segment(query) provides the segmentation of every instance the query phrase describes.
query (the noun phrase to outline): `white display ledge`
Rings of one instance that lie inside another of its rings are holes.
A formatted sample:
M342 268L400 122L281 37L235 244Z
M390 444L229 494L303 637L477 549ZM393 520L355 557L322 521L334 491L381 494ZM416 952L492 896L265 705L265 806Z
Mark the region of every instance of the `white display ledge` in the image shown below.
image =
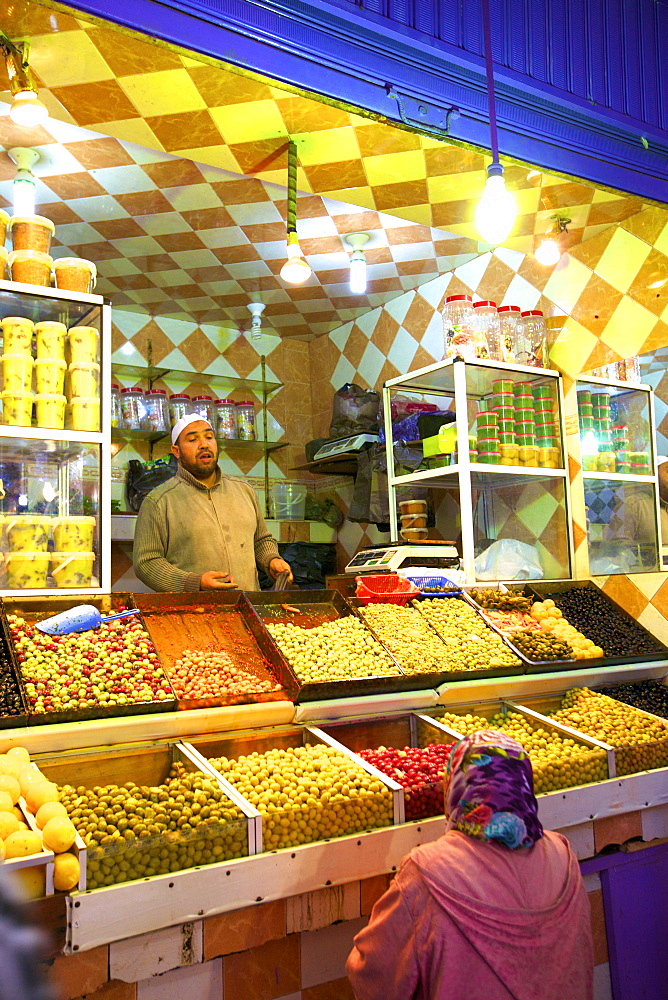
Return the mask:
M144 933L273 900L277 900L394 871L410 849L439 838L444 828L443 816L425 820L217 864L70 895L67 900L67 953L82 951ZM668 803L668 767L538 796L539 816L546 829L565 829L594 820Z

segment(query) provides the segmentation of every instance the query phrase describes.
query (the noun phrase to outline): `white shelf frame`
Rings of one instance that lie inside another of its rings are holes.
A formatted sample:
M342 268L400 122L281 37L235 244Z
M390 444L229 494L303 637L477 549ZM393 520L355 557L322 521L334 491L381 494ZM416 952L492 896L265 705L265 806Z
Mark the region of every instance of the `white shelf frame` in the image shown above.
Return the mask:
M564 484L563 506L566 523L568 559L568 578L572 578L574 562L574 544L570 494L570 478L565 465L558 469L532 468L472 463L469 456L469 438L468 401L479 397L468 392L466 372L472 368L481 368L509 376L524 375L531 381L552 380L556 387L560 444L562 457L565 462L568 456L564 425L564 396L561 374L553 370L524 366L510 366L503 363L479 359L469 362L458 359L450 359L386 381L382 391L384 421L385 429L391 539L399 539L396 493L396 487L403 484L417 483L438 488L459 488L462 544L462 564L469 585L475 583L474 531L471 475L526 477L528 483L533 478L560 478ZM454 396L456 417L457 446L459 459L457 464L401 476L394 476L394 455L390 404L393 390L399 389L427 395ZM437 386L439 372L451 377L452 388L442 379L442 386ZM452 483L437 481L452 478Z

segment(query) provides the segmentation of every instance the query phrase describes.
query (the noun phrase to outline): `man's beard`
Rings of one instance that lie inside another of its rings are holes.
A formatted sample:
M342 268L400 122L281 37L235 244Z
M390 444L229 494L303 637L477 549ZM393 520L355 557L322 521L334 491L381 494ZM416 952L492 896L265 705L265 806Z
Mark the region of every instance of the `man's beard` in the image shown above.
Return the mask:
M205 462L203 463L198 455L193 463L186 461L182 455L179 459L180 464L190 475L199 480L204 480L209 478L216 470L218 457L218 448L210 449L211 460L207 457Z

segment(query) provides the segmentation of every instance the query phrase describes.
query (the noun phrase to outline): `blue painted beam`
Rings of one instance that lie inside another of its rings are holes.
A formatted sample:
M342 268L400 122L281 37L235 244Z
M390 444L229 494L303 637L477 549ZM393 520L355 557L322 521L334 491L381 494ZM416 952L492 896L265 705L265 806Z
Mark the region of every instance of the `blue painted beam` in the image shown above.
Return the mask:
M452 138L484 148L489 147L483 62L479 56L414 29L394 25L390 19L356 7L349 2L255 0L78 0L69 6L217 60L373 113L388 121L401 123L397 101L389 96L391 89L444 107L457 106L462 114L452 127ZM635 125L628 115L592 103L593 99L581 97L502 66L497 72L497 108L501 152L551 171L569 174L653 200L668 202L668 132L649 124ZM475 37L477 5L471 3L462 16L462 34L473 25ZM561 22L553 18L544 30L553 33ZM384 0L382 9L395 6L399 0ZM532 63L532 46L528 45L525 58ZM429 31L441 29L427 18Z

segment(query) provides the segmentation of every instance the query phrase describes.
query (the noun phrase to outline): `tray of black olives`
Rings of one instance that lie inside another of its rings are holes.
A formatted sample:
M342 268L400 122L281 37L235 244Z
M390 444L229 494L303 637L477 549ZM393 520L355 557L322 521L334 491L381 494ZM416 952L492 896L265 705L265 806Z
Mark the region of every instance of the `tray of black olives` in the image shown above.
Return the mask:
M551 599L570 623L603 650L605 656L582 661L588 668L612 665L654 661L668 659L668 647L637 622L632 615L589 580L554 583L531 584L529 588L539 601Z
M28 713L26 696L20 679L14 670L11 658L8 654L6 643L4 637L0 631L0 729L19 728L28 725Z

